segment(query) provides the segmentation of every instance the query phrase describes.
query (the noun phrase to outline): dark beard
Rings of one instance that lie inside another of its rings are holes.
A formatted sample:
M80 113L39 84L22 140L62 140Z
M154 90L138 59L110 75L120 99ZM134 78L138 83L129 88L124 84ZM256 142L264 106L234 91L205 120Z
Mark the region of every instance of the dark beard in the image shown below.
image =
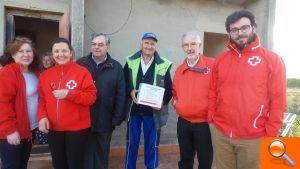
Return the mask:
M247 45L252 43L254 40L254 33L252 32L249 36L249 38L247 42L243 44L239 44L237 43L233 40L231 39L233 38L230 38L230 42L236 45L239 50L239 51L243 51L243 50ZM239 38L242 37L241 35Z

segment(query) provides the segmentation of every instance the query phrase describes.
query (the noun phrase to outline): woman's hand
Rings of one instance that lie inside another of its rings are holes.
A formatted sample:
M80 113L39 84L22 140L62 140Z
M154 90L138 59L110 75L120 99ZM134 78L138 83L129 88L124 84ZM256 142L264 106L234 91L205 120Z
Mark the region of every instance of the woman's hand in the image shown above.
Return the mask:
M50 124L48 118L42 118L39 122L39 131L40 131L44 133L48 133L49 132Z
M8 135L7 138L8 143L12 145L19 145L21 141L20 135L19 132L15 131L14 133Z
M65 99L67 97L69 90L67 89L60 89L58 90L53 90L52 92L55 98L58 99Z

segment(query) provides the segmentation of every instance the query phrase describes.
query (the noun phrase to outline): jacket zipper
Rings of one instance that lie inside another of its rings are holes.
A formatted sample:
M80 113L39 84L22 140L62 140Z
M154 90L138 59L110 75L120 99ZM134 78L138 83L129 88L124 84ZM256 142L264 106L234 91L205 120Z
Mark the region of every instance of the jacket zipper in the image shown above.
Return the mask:
M59 108L59 100L61 99L57 99L56 110L56 118L58 124L58 120ZM62 66L62 71L60 77L58 87L58 89L60 89L62 78L64 74L63 68Z
M229 46L237 53L239 58L241 58L241 53L235 49L232 45Z
M258 128L256 125L258 119L262 116L264 105L261 105L260 111L258 115L255 119L253 123L253 127L256 128Z

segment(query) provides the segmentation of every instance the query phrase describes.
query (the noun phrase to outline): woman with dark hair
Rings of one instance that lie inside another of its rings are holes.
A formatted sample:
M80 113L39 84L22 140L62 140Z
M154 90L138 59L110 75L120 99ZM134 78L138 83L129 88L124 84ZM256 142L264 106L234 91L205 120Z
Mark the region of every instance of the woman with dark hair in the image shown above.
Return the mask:
M38 127L36 116L38 104L38 93L37 89L39 66L39 58L36 54L35 49L32 43L28 38L22 37L18 37L6 46L4 53L1 57L1 64L3 67L0 71L0 108L1 106L0 115L0 151L2 162L2 169L26 169L32 146L32 131Z
M56 63L54 67L46 70L42 73L39 79L39 108L38 112L39 130L45 133L48 133L48 141L52 158L52 162L55 169L83 169L83 163L85 148L85 143L89 135L90 125L90 111L89 106L92 105L96 98L96 88L94 85L91 75L85 68L78 65L73 61L73 50L68 40L62 38L58 38L53 43L51 47L53 57Z

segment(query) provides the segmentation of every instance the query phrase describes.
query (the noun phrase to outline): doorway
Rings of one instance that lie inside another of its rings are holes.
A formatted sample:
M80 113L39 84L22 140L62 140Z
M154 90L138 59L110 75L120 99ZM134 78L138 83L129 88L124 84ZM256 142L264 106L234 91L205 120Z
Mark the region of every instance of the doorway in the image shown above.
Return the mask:
M32 18L20 16L16 16L15 19L15 37L20 36L22 36L30 38L34 43L38 54L42 54L47 52L50 50L50 46L52 41L55 37L59 36L59 23L56 21L47 20L43 19L36 18Z
M32 40L39 55L47 52L50 50L50 46L54 38L59 36L64 38L69 39L69 16L68 12L64 13L59 13L40 11L36 11L23 9L13 8L5 8L6 16L6 43L12 41L15 37L20 36L24 36L29 38Z
M226 34L214 33L209 32L205 32L204 35L204 48L203 52L205 56L211 57L215 58L216 57L227 49L226 47L226 43L228 39L228 37Z

